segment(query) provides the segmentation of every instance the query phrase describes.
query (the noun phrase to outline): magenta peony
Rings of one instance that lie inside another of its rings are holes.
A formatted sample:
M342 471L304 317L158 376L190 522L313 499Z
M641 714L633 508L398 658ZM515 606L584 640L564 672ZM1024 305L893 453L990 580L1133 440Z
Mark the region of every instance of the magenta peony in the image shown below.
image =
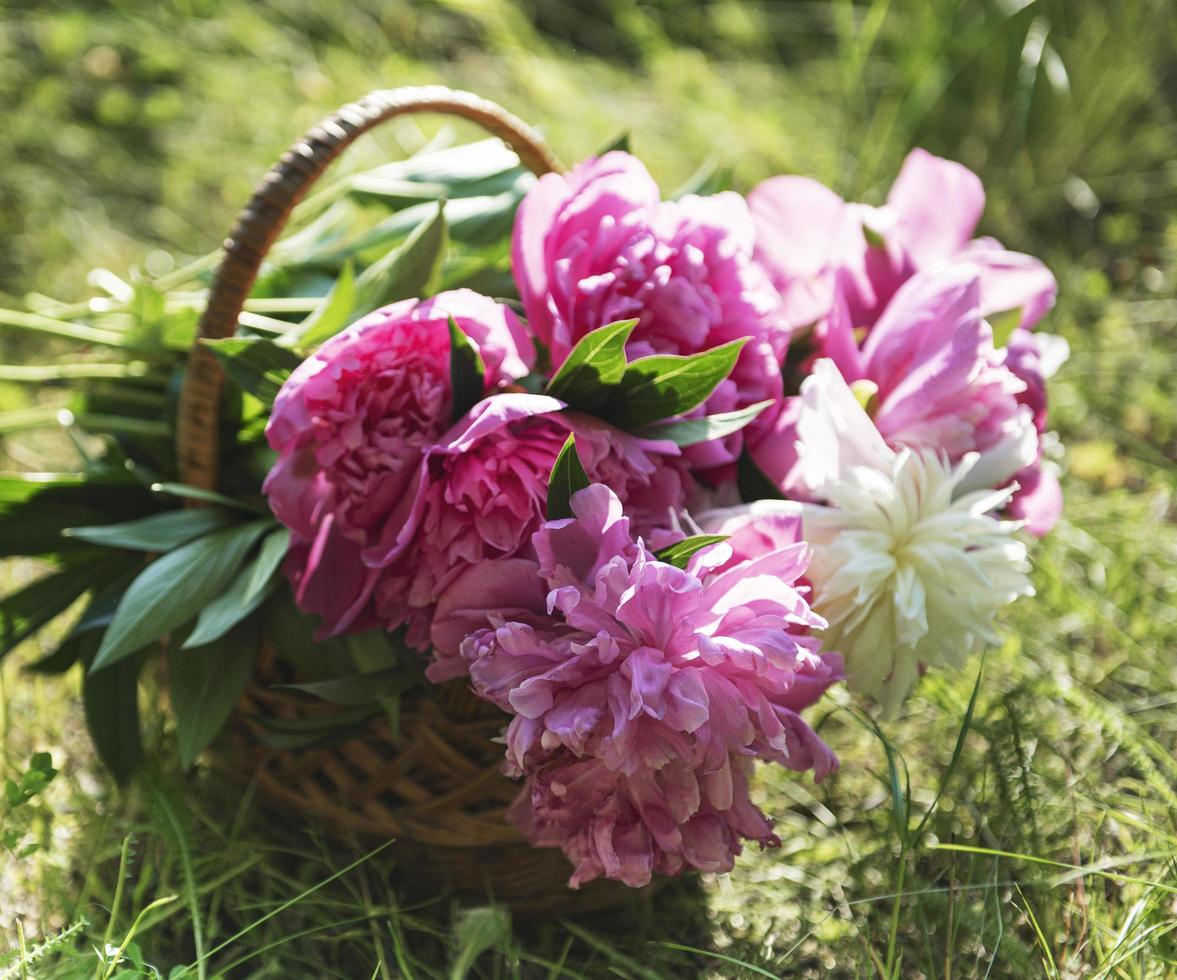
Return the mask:
M971 239L984 208L985 194L979 178L963 166L916 148L908 155L883 208L847 203L815 179L784 175L766 180L748 195L757 231L757 255L782 294L783 316L792 330L816 324L831 312L836 279L843 278L843 292L853 327L872 327L899 287L916 272L956 261L969 262L981 271L981 309L984 316L1017 311L1022 328L1035 326L1053 303L1057 287L1054 278L1041 262L1030 256L1006 250L994 238Z
M638 159L618 151L582 163L566 175L547 174L532 188L518 210L513 243L513 269L531 329L549 347L553 368L558 367L581 337L615 320L638 319L627 349L631 358L656 353L693 354L739 338L750 338L730 378L720 385L705 408L711 414L781 397L779 364L787 341L778 318L776 292L752 259L754 227L745 201L734 192L662 202L657 185ZM772 424L772 410L761 415L746 431L690 449L687 456L695 467L706 470L735 461L746 437L752 441Z
M742 836L771 843L770 826L747 799L747 761L754 756L822 777L837 765L834 754L799 716L842 674L840 656L822 652L811 630L824 627L795 586L809 555L803 542L767 547L745 540L746 558L721 543L694 554L685 570L658 560L632 531L617 494L598 483L573 496L574 519L548 522L533 537L539 575L548 589L546 620L531 613L522 622L492 615L490 627L472 633L460 647L476 691L514 716L507 730L507 771L530 780L514 815L538 843L559 844L577 865L573 885L604 875L642 885L653 871L672 874L686 867L730 870ZM764 540L779 543L779 527Z
M671 443L639 439L592 418L566 411L562 402L548 396L505 392L482 401L442 439L427 449L414 486L405 498L412 504L405 518L363 554L367 565L380 571L371 597L378 621L391 628L408 625L408 643L423 650L429 643L433 617L439 603L469 570L530 551L531 537L544 520L551 468L570 432L575 433L580 456L589 475L614 487L639 526L658 537L659 529L672 527L686 500L688 481L677 460L678 448ZM429 675L437 681L465 672L456 650L439 637L436 662ZM469 588L470 578L457 587Z
M467 290L457 290L423 301L409 300L375 311L328 341L295 370L276 398L266 435L278 457L263 486L275 516L293 532L287 567L300 606L323 617L326 634L376 624L368 600L379 572L364 565L360 553L398 530L407 520L422 455L452 424L449 317L477 344L486 368L487 393L526 374L534 364L534 345L509 308Z

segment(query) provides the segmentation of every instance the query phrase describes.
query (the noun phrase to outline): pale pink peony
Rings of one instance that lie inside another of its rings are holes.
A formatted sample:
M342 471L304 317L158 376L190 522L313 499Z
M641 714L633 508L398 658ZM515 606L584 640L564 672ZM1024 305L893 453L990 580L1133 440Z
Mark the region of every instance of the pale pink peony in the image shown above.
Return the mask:
M635 157L616 151L584 162L565 175L545 174L522 201L516 220L513 247L513 269L531 329L549 347L553 369L558 368L578 341L591 331L618 320L639 320L626 351L632 358L652 354L694 354L740 338L750 338L730 378L723 382L705 406L711 414L781 397L779 364L788 342L778 317L775 290L753 260L754 227L745 201L733 192L664 202L652 177ZM745 434L740 433L689 449L687 456L696 468L707 469L732 463L740 454ZM753 422L746 434L752 441L772 424L772 409Z
M1030 256L1007 250L993 238L971 239L985 206L985 194L979 178L963 166L916 148L908 156L882 208L846 202L818 182L806 177L784 176L768 179L753 190L748 199L757 230L757 256L781 292L784 317L793 330L818 324L831 312L836 279L845 279L842 289L853 327L872 327L898 288L917 271L963 260L980 269L982 314L987 316L1020 310L1019 325L1028 328L1036 324L1054 303L1056 280L1041 262Z
M677 459L679 448L668 442L639 439L588 416L566 411L563 403L548 396L505 392L482 401L444 437L427 449L414 486L407 495L412 507L401 524L363 554L366 563L380 572L371 597L378 620L391 628L408 626L407 641L420 649L429 644L433 616L441 599L451 608L456 600L447 592L460 582L464 591L472 584L465 573L501 559L530 554L531 537L545 517L550 472L570 432L576 434L578 454L591 477L614 487L640 526L656 536L660 528L672 528L686 500L687 478ZM456 676L465 670L461 660L447 655L455 653L439 636L437 664L430 671L434 681ZM487 587L483 580L474 589Z
M526 374L534 364L534 346L514 314L506 307L468 290L457 290L423 301L409 300L375 311L325 343L291 374L276 398L266 435L278 457L263 486L275 516L293 532L287 567L300 607L322 616L327 634L376 624L368 601L380 570L364 566L361 552L398 531L408 518L422 455L452 424L449 317L476 343L486 367L485 390L489 393Z
M769 826L746 798L746 760L754 756L822 777L838 765L834 754L799 716L842 674L840 656L822 652L810 631L825 626L793 584L804 570L809 552L803 543L753 548L743 561L724 543L696 552L685 570L656 559L640 538L635 540L617 494L598 483L573 496L574 519L546 523L533 538L539 574L548 590L546 621L531 611L523 622L492 615L490 627L472 633L460 647L476 691L514 716L507 730L507 772L528 777L531 808L521 802L515 812L541 843L560 843L578 867L573 884L604 874L640 885L655 870L672 873L687 865L712 870L730 869L742 836L771 841ZM595 824L581 818L596 807L584 794L609 802Z
M529 777L524 789L510 810L510 820L538 847L561 847L574 868L569 884L575 888L602 875L637 888L648 883L654 873L673 876L688 868L714 872L729 872L744 840L754 840L766 848L780 845L770 822L749 798L748 779L754 763L749 756L733 755L725 778L731 781L720 784L676 760L659 769L646 768L630 775L616 772L596 758L578 758L569 751L558 751Z
M981 313L982 273L975 266L961 262L917 274L900 287L861 346L856 339L843 289L836 289L826 329L825 350L846 383L856 386L877 429L891 448L933 449L955 464L971 452L979 455L961 489L1002 488L1016 482L1037 487L1041 480L1040 428L1045 416L1045 391L1036 337L1023 329L1015 331L1016 344L1006 351L994 348L992 329ZM789 399L774 429L753 449L759 466L792 497L811 500L815 489L803 480L798 456L805 452L806 437L797 427L799 399ZM1034 533L1046 533L1059 514L1044 493L1035 498L1019 492L1011 505L1012 512L1025 517ZM822 441L846 438L842 433L821 431L807 437L820 453Z

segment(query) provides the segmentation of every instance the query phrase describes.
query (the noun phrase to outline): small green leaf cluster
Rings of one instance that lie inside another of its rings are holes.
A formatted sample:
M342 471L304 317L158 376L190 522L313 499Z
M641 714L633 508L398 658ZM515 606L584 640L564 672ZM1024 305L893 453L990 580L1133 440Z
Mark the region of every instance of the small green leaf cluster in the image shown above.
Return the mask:
M36 818L37 800L58 774L47 751L33 754L26 770L14 778L10 776L4 780L4 807L0 821L0 846L15 857L25 857L41 849L41 840L27 841L30 828ZM40 807L41 815L45 815L44 807Z

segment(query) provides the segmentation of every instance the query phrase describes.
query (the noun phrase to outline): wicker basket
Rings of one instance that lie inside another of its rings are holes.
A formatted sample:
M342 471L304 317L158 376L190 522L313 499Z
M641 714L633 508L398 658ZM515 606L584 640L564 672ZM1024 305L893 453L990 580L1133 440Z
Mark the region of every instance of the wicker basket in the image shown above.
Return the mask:
M383 719L341 745L300 751L270 750L260 740L266 718L288 720L338 711L333 705L274 688L289 679L272 646L261 651L256 677L230 723L233 767L257 781L262 799L298 819L311 815L321 818L342 835L370 839L397 839L429 849L412 867L415 881L483 897L491 894L521 911L587 910L615 903L631 891L613 882L596 882L575 893L565 886L571 869L559 850L533 848L508 824L504 813L520 787L499 774L504 748L494 741L506 723L503 713L479 700L459 681L403 705L400 739L394 743ZM261 181L228 239L198 331L201 338L231 337L266 252L279 235L296 203L349 144L381 122L406 113L440 112L474 121L506 141L536 175L560 168L537 134L498 106L470 94L433 86L376 92L336 112L292 146ZM208 348L197 345L190 356L180 403L177 450L181 478L190 485L213 490L218 480L218 425L224 374Z

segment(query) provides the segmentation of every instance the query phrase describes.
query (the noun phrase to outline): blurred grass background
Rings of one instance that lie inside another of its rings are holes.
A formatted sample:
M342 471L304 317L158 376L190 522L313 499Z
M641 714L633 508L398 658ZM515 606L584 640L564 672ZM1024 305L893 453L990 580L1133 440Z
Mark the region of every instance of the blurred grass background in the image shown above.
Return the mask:
M821 787L767 772L759 790L780 819L781 851L747 855L731 878L688 882L623 912L582 921L508 922L490 910L455 912L446 895L410 905L401 885L414 874L394 846L333 879L365 851L307 834L278 833L214 773L156 772L123 797L95 770L76 706L75 682L30 677L13 657L0 673L0 765L11 775L47 749L62 772L39 804L0 813L41 849L0 858L0 976L152 976L232 940L208 960L208 976L629 976L876 975L894 955L898 976L1171 976L1177 968L1177 590L1175 347L1177 326L1177 6L1169 0L759 0L452 0L47 2L0 5L0 242L0 289L11 306L32 292L72 301L89 295L88 269L142 267L155 274L215 246L266 165L322 114L374 88L433 81L476 90L541 126L565 161L586 156L624 131L668 191L709 160L731 170L737 188L780 171L814 174L847 196L878 202L911 145L959 159L982 175L990 198L981 230L1047 260L1060 280L1060 304L1042 328L1065 335L1074 353L1051 387L1068 508L1064 523L1035 551L1038 597L1011 611L1006 647L988 654L971 727L955 763L953 750L977 675L927 677L906 716L883 731L896 760L843 703L822 724L844 767ZM370 138L356 152L366 163L404 154L431 133L410 122ZM140 963L104 964L93 949L119 945L142 911L167 895L181 896L144 914L133 942ZM0 336L3 357L44 358L46 351ZM24 404L27 391L0 384L0 408ZM924 834L910 834L941 791ZM166 718L151 717L157 739L170 738ZM3 447L19 465L21 445Z

